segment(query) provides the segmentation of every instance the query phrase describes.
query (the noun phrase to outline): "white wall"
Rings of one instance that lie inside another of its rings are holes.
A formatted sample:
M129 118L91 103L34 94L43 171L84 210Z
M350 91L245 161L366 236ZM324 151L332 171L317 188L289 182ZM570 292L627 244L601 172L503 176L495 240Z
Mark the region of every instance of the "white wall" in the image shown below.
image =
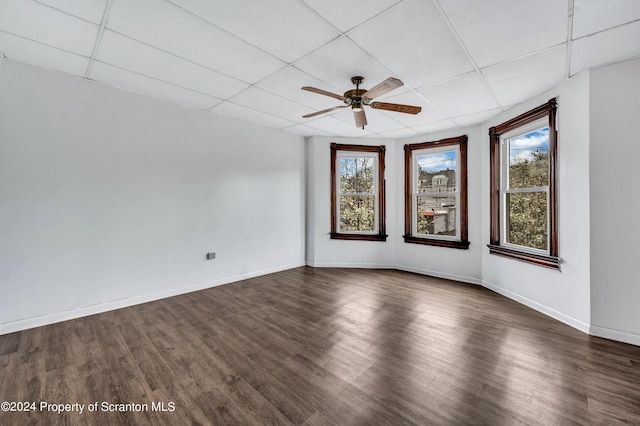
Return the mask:
M590 146L591 208L591 291L592 333L598 335L640 345L640 263L638 258L640 235L639 219L640 201L638 194L638 184L640 180L640 139L637 134L637 125L640 114L640 59L591 70L590 124L591 140Z
M508 120L544 103L553 97L558 96L558 197L559 255L562 259L561 272L512 259L489 254L487 248L483 249L483 278L485 286L567 323L585 332L589 331L590 317L590 258L589 243L590 239L589 168L589 73L584 73L561 85L557 88L522 104L489 121L484 127L483 138L482 164L486 165L483 169L482 191L483 209L483 242L489 243L489 140L487 129Z
M396 251L396 264L399 269L473 283L480 284L482 279L482 253L485 246L482 240L482 182L482 172L481 153L483 148L481 134L482 126L476 126L463 129L458 129L399 140L396 145L396 159L395 170L396 180L403 189L404 182L404 145L418 142L436 141L441 139L467 135L468 158L468 226L470 246L465 250L407 243L406 244L400 236ZM395 202L391 208L396 209L396 228L401 236L404 232L404 189L397 191Z
M395 209L390 202L394 199L399 183L395 180L394 166L396 162L393 139L353 138L332 138L321 136L316 136L307 139L307 171L308 175L307 204L309 211L307 227L307 263L311 266L334 266L378 268L383 267L394 267L395 259L394 245L402 233L395 226ZM330 240L330 146L332 142L348 144L386 145L385 161L386 195L387 205L386 229L389 236L386 242L374 241Z
M4 60L0 72L0 334L11 331L115 308L304 264L304 158L302 138L133 94L74 77ZM216 260L204 261L205 252L216 251Z

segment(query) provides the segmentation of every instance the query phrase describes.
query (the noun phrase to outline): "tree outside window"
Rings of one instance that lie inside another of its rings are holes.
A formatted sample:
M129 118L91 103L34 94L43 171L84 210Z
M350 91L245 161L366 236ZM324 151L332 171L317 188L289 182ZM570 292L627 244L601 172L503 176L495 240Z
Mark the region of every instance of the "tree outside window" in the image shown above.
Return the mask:
M560 270L560 259L558 255L558 236L556 176L557 137L556 124L557 104L555 97L545 104L490 129L490 183L491 187L490 210L490 253L520 260Z
M548 213L549 163L549 129L545 122L545 127L519 136L503 140L503 147L504 155L509 157L503 162L509 166L504 168L504 205L505 211L504 217L505 241L508 243L537 250L548 251Z
M386 241L385 226L384 168L385 146L350 145L331 143L331 239L340 239L380 241Z
M339 209L340 215L339 232L372 232L376 230L375 187L375 157L355 157L339 157L340 181L339 190L340 194L339 201Z

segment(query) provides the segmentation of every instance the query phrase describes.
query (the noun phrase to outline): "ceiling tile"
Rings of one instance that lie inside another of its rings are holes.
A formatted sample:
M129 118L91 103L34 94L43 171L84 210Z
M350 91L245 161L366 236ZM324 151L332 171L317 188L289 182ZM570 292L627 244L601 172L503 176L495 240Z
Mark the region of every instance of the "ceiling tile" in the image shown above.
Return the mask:
M572 43L571 64L571 75L574 75L583 70L592 67L640 56L640 24L640 20L632 23L576 40Z
M444 80L474 70L473 65L431 1L415 0L406 0L400 4L375 17L348 35L352 39L411 86L418 87Z
M575 39L640 19L640 1L636 0L575 0L574 6L573 25L573 31L572 38Z
M52 47L19 37L0 31L0 47L8 59L63 72L79 76L84 76L89 60L88 58L71 53Z
M547 48L567 41L568 15L568 4L566 0L546 0L524 1L502 0L439 0L444 11L476 63L481 68Z
M384 131L371 136L379 137L388 138L405 138L415 136L418 134L414 129L405 127L406 128L395 129L397 130Z
M483 111L475 113L457 117L452 118L453 122L460 126L468 126L478 124L483 122L491 118L496 116L502 112L502 109L498 108L487 111Z
M256 87L251 87L246 90L230 98L229 101L247 107L298 123L302 123L305 119L301 117L314 111L312 109L291 101L272 93Z
M156 98L195 108L208 109L218 104L222 101L216 98L176 86L145 76L96 61L92 64L90 78L125 90L139 93Z
M290 63L338 36L338 32L315 13L298 0L273 0L267 1L245 0L222 1L180 0L171 1L214 24L283 60Z
M366 2L354 0L302 0L308 5L343 32L345 32L353 28L392 6L400 2L399 0L367 0Z
M114 32L107 30L104 34L101 45L96 58L102 62L114 65L121 68L145 75L179 86L223 99L227 98L246 88L247 84L223 75L219 73L182 59Z
M325 115L317 119L306 123L308 127L316 128L333 135L338 135L348 137L361 137L369 135L371 133L367 130L356 127L354 123L349 124L345 121L336 118L331 115ZM339 112L347 114L351 111L343 111Z
M564 80L566 76L566 55L567 49L565 44L515 60L498 64L481 70L485 78L497 97L501 105L509 105L522 102L552 88Z
M436 85L426 87L418 90L418 93L423 96L444 114L449 117L453 117L488 110L498 107L491 93L476 71Z
M426 133L432 133L444 130L446 130L460 127L457 124L450 120L443 120L441 121L435 122L423 125L418 126L414 126L411 128L419 134Z
M271 115L229 102L224 102L211 109L211 113L219 114L228 117L237 119L262 126L277 129L281 129L297 124Z
M108 23L108 28L196 63L249 83L254 83L283 67L285 63L272 56L181 8L164 0L114 0Z
M331 87L328 83L322 81L292 66L288 66L280 70L263 80L259 82L256 86L291 100L309 107L313 110L319 110L340 104L339 100L301 90L302 87L309 86L318 88L338 94L343 94L344 88Z
M101 23L107 1L108 0L36 0L37 2L42 3L75 16L89 21L99 25Z
M372 87L390 76L390 71L360 48L352 41L345 37L340 37L294 63L296 67L320 80L324 81L334 87L342 88L341 93L354 88L350 79L354 76L362 76L366 78L363 87L367 88Z
M316 129L300 124L281 129L282 130L288 133L296 134L302 136L312 136L319 135L328 136L332 136L332 134Z
M0 30L15 35L84 56L90 57L99 30L98 26L42 4L31 1L0 0Z

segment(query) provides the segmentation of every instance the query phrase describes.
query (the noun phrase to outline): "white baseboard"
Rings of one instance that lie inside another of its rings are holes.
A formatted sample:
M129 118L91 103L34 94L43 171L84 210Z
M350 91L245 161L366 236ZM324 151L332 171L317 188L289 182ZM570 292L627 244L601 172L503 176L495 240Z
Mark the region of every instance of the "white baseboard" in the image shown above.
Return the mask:
M306 266L314 267L354 268L377 269L392 269L415 273L440 278L453 280L467 283L480 285L482 284L482 280L478 278L470 277L447 273L404 265L394 264L366 263L334 262L317 262L307 261Z
M338 262L319 262L307 261L306 265L311 267L342 268L349 268L372 269L396 269L394 264L365 263Z
M0 335L79 318L188 293L282 271L302 266L348 268L385 269L394 269L484 286L489 289L564 323L585 333L595 336L640 346L640 335L623 331L590 325L511 291L484 280L404 265L392 264L318 262L306 261L293 263L231 276L146 295L77 308L72 310L19 320L0 324Z
M172 289L150 294L92 305L56 313L29 318L0 324L0 335L52 324L123 308L205 289L243 280L286 270L306 265L303 261L270 268L231 276Z
M595 336L626 343L638 346L640 346L640 335L623 331L602 327L591 325L589 334Z
M589 334L590 325L539 303L511 291L498 286L492 283L483 280L482 285L487 288L508 298L516 301L520 303L544 314L564 323L585 333Z
M402 271L415 273L446 279L467 283L471 284L482 285L482 280L479 278L465 276L447 273L444 272L426 269L403 265L395 265L395 269L401 270Z

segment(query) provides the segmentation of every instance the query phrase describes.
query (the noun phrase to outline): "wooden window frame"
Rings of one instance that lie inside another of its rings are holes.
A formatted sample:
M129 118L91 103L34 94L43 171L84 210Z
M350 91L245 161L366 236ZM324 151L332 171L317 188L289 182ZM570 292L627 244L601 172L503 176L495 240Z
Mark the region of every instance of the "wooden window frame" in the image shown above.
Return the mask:
M553 98L546 103L501 124L489 129L490 145L490 244L488 244L489 253L559 270L561 261L558 255L558 209L557 186L557 128L556 124L557 110L557 99ZM548 117L549 135L549 170L548 211L549 224L548 233L549 255L530 252L525 249L514 248L511 244L507 247L501 244L501 204L501 161L500 148L502 135L541 119Z
M405 212L405 231L403 236L405 243L410 243L460 249L468 249L470 244L468 240L468 188L467 165L467 143L468 139L467 135L433 141L404 145L405 157L405 204L404 208ZM459 150L459 180L458 184L459 192L459 199L458 212L460 220L460 240L443 239L413 235L413 152L420 150L432 148L438 148L444 146L457 146Z
M388 235L386 233L386 202L385 195L386 191L385 184L385 156L386 148L384 145L376 146L366 145L344 144L331 143L330 147L331 151L331 198L330 202L331 214L331 226L330 239L349 240L378 241L386 241ZM337 209L337 184L338 180L336 163L339 151L346 151L356 153L377 153L378 164L377 171L377 179L378 183L377 194L378 224L378 233L358 233L338 232L338 225L339 219Z

